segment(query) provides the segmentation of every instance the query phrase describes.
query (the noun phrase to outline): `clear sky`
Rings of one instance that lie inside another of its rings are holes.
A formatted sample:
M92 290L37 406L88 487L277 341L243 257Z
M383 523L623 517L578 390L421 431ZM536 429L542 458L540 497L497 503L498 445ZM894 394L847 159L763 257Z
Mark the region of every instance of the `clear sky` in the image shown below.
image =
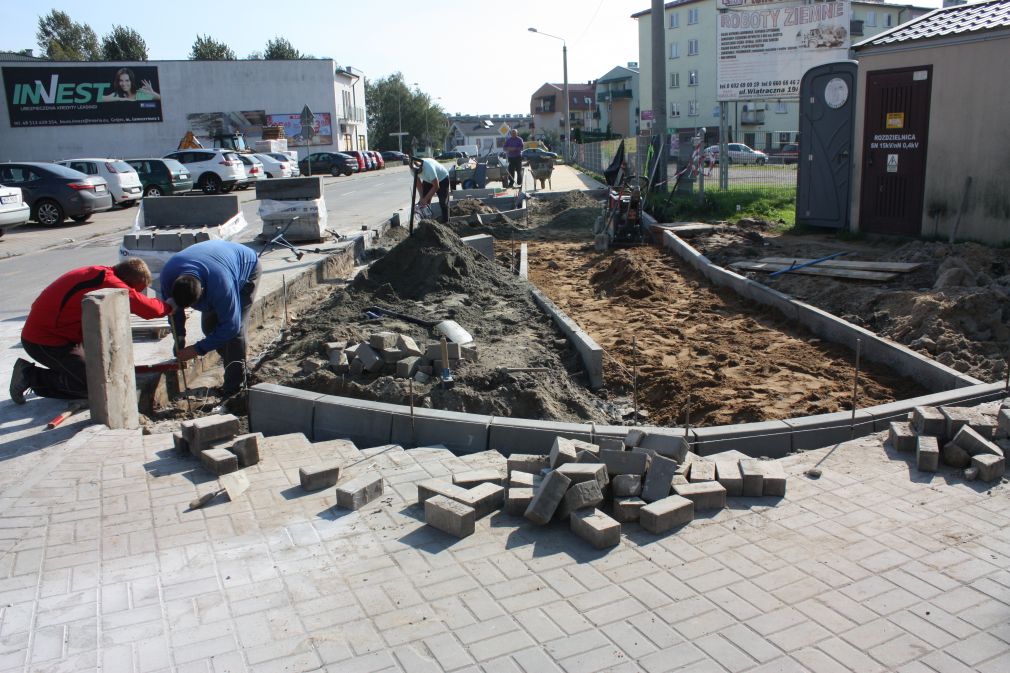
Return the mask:
M416 83L448 112L492 114L528 112L530 95L545 81L562 82L562 42L527 31L529 27L564 38L567 44L569 83L600 78L613 67L639 60L637 23L629 15L650 7L650 0L512 0L507 2L430 0L332 0L312 3L251 0L232 2L177 0L172 2L68 1L2 0L4 29L0 35L0 50L38 49L35 36L39 17L54 9L65 11L74 21L88 23L101 39L116 23L133 28L146 40L150 60L186 59L198 33L228 44L240 58L263 49L269 38L285 37L297 50L358 68L373 80L400 71L409 85ZM914 0L917 6L938 6L941 0Z

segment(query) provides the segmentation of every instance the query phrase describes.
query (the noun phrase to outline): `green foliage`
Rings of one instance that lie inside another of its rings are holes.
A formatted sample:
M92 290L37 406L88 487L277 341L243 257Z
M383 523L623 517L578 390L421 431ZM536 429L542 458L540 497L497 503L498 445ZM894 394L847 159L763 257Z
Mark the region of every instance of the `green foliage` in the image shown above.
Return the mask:
M651 203L650 211L662 222L682 221L688 219L705 222L727 221L735 222L742 218L754 218L778 223L781 230L791 229L795 223L795 208L796 190L792 187L732 187L727 190L707 189L699 202L698 194L670 194L669 199L661 196Z
M234 51L224 43L217 41L208 35L198 35L192 46L189 58L192 60L236 60L236 55Z
M52 60L81 61L101 60L102 54L97 36L91 27L86 24L74 22L66 13L53 9L48 15L39 18L36 36L40 50L45 57Z
M306 57L295 49L287 39L282 37L277 37L268 41L263 53L263 59L268 60L294 60Z
M389 134L401 131L410 135L403 136L403 147L405 152L414 152L423 147L433 147L440 150L448 133L448 124L445 117L445 113L439 105L433 103L429 95L417 89L411 90L406 84L401 73L397 72L385 78L372 81L366 79L366 111L371 149L394 150L399 148L398 138Z
M116 61L148 61L148 54L146 43L138 32L126 26L114 25L112 32L102 37L102 55L105 60Z

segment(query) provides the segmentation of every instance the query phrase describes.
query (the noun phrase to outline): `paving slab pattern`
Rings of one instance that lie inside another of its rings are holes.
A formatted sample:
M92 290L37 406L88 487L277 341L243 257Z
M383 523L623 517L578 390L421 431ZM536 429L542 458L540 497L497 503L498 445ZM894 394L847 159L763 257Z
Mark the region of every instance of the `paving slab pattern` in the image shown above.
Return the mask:
M356 512L334 509L334 489L305 494L298 486L298 467L333 458L307 442L266 446L261 463L248 469L252 486L236 503L221 496L204 509L185 512L188 502L213 486L195 459L174 454L170 436L92 428L47 451L47 465L0 492L0 671L232 672L329 671L523 671L527 673L615 671L1010 671L1010 509L1005 485L986 494L983 484L965 484L949 472L920 474L911 457L883 448L884 434L784 459L790 485L785 499L731 498L729 508L703 516L670 534L654 536L627 522L619 547L598 552L559 523L541 527L500 512L477 522L475 535L459 540L423 525L423 510L416 506L416 482L458 471L504 467L505 460L490 452L460 459L440 449L369 449L342 477L379 469L386 483L384 496ZM810 481L801 473L820 460L823 477Z

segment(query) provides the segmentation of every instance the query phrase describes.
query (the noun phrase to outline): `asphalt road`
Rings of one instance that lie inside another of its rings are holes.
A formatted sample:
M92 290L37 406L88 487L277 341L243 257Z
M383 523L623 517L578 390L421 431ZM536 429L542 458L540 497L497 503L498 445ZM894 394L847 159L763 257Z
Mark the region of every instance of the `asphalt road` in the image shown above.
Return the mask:
M123 234L132 227L138 208L116 209L93 216L92 220L83 224L69 223L57 228L49 229L31 225L8 232L0 242L0 320L9 320L25 316L40 290L62 273L72 268L93 264L115 264L118 260L118 249ZM410 217L403 212L410 204L410 180L406 166L393 166L380 171L339 178L323 177L329 228L344 233L358 231L363 227L372 227L399 211L404 222ZM253 189L238 193L240 208L250 224L239 240L250 240L261 231L261 221L257 214L258 205Z

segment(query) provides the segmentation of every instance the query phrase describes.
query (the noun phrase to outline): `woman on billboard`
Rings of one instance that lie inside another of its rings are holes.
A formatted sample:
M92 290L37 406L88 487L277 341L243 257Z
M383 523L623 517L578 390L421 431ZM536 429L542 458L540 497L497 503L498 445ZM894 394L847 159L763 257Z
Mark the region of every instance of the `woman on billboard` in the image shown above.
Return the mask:
M101 97L100 102L106 102L156 100L160 100L160 94L154 90L149 80L141 80L138 88L133 70L125 67L117 70L113 79L111 92Z

